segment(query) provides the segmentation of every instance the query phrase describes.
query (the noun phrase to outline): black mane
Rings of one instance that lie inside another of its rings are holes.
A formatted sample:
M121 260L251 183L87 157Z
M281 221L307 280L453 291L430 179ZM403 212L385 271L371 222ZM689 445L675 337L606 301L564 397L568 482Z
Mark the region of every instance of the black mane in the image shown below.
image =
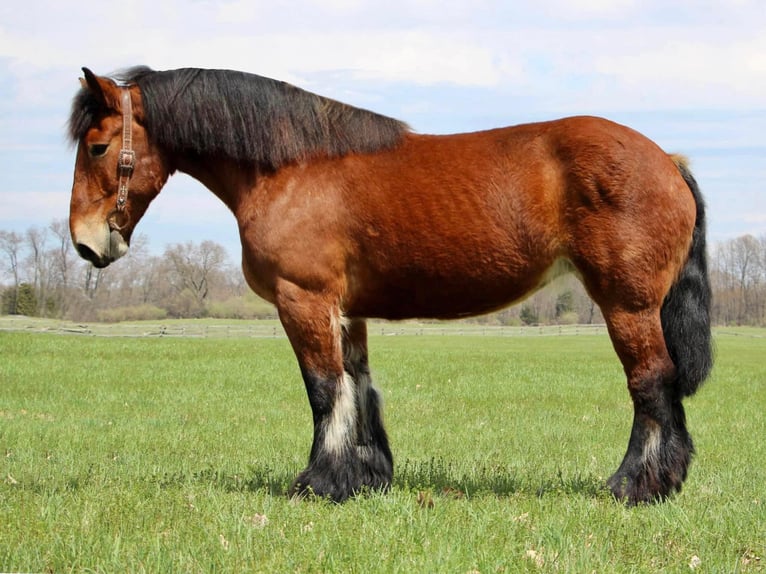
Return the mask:
M340 156L350 153L370 153L396 146L410 128L403 122L316 95L286 83L247 73L225 70L209 70L188 68L169 71L154 71L145 67L137 67L115 76L116 81L126 84L137 84L141 91L148 135L161 147L174 152L221 156L247 163L254 163L274 169L290 162L318 156ZM69 122L69 136L76 143L92 125L99 111L97 100L84 87L75 97Z

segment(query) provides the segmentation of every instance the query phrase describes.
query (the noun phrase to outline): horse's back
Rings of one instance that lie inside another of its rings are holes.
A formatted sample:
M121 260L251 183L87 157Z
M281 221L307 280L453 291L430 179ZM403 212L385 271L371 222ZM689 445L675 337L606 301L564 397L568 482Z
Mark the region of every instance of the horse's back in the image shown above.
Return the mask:
M488 312L524 298L564 269L576 269L592 293L619 287L614 277L633 275L631 266L653 276L660 272L674 275L687 248L693 222L693 203L672 160L657 145L631 129L600 118L578 117L472 133L440 136L408 134L400 146L381 152L315 162L283 171L283 188L296 189L295 202L316 197L315 215L301 220L301 228L279 234L303 238L291 243L304 245L311 236L332 240L332 249L325 247L306 262L295 256L307 273L327 275L329 269L343 270L343 306L350 315L392 318L423 317L454 317ZM294 226L294 218L282 218L274 226ZM279 247L286 257L291 249L282 241Z

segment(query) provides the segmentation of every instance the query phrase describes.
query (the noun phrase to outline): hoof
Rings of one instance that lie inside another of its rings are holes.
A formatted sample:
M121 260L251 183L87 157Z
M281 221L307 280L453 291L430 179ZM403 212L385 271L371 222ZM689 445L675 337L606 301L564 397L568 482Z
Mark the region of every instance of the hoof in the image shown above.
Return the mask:
M654 470L644 467L632 476L619 471L607 481L607 485L616 499L630 506L663 502L675 493L681 490L683 479L672 472L668 472L662 477Z
M390 486L393 473L393 467L389 452L367 447L358 447L348 451L344 457L319 457L310 463L309 467L298 475L289 492L291 497L301 499L310 498L328 499L340 504L349 498L372 491L386 491Z

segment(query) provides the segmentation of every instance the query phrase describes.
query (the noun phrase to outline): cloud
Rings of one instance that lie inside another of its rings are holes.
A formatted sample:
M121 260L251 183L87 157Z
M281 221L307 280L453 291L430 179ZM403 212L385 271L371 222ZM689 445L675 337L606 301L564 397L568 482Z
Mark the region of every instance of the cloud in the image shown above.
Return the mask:
M430 131L466 130L577 112L616 116L673 149L690 152L695 158L695 172L711 194L711 222L721 221L733 211L732 170L754 190L761 182L757 153L764 149L766 86L766 15L761 0L681 0L672 3L656 0L537 0L530 2L435 0L390 0L382 4L359 0L222 0L126 0L119 5L89 0L71 3L31 0L0 5L0 219L0 229L10 220L48 221L66 214L73 158L64 141L63 129L82 65L102 74L139 63L162 69L186 66L233 68L282 79L317 92L400 117ZM177 215L178 192L171 186L149 213L147 223L167 227ZM210 212L209 204L191 197L184 214L203 221ZM763 213L761 201L736 191L741 213ZM231 225L225 210L219 216L221 225ZM744 229L746 223L739 213L736 219ZM177 190L188 184L173 182Z
M491 50L458 33L450 35L436 30L405 31L380 31L373 34L358 32L346 32L329 35L318 33L303 33L298 43L292 34L216 37L205 42L188 46L183 52L183 62L192 62L201 67L218 67L242 69L299 83L306 74L343 71L359 79L420 85L449 84L484 86L498 85L504 75ZM160 68L170 68L184 65L168 47L169 39L149 36L144 43L152 54L168 54L154 59L153 66ZM252 55L271 54L269 59Z
M626 91L639 92L643 90L650 95L650 105L659 103L658 99L664 97L672 102L672 106L681 108L697 105L732 108L747 105L757 105L766 98L766 35L748 36L735 39L723 34L714 40L703 41L688 31L676 30L672 35L665 35L653 45L648 45L637 38L630 38L632 45L630 50L605 51L599 56L594 57L594 70L598 73L617 80Z
M117 21L113 8L102 2L80 2L68 5L31 0L17 13L5 9L9 18L0 28L0 57L6 61L19 101L47 97L63 73L75 76L83 64L101 73L136 64L147 64L158 69L191 66L241 69L302 84L307 77L341 72L359 81L421 86L453 85L504 89L517 94L537 94L554 107L617 103L621 109L751 106L766 99L766 22L761 5L747 0L731 3L709 1L704 11L691 3L639 2L635 0L543 0L522 4L483 0L472 3L429 0L393 0L384 5L356 0L306 1L299 3L251 1L203 2L128 0ZM24 10L39 12L42 18L24 18ZM73 24L64 30L59 24L64 18Z
M208 21L200 8L178 6L178 13L186 13L187 23L173 19L170 27L155 27L131 18L121 22L119 34L127 39L125 43L115 42L115 29L97 26L70 37L62 46L61 37L41 29L31 32L22 28L0 27L0 57L8 61L7 70L13 78L18 100L26 100L40 93L40 77L54 70L67 70L70 75L79 74L80 66L87 66L102 74L135 64L147 64L158 69L188 66L230 68L250 71L298 83L305 73L344 70L359 78L379 81L427 85L440 83L489 86L496 85L507 76L490 46L483 45L471 35L448 29L369 29L353 26L338 30L313 29L297 33L288 27L277 31L248 29L241 24L262 11L249 4L223 4L212 16L223 28L199 26ZM190 18L189 9L196 11L197 20ZM80 4L74 4L71 9L76 12ZM75 22L79 19L76 13L71 16Z
M59 190L51 191L15 191L3 190L0 194L0 211L3 223L36 221L41 224L46 224L54 219L59 219L66 216L69 206L69 198Z
M639 0L536 0L534 9L550 17L570 21L583 21L588 22L594 19L621 20L635 15L639 10L641 6L650 7L652 2L639 2Z

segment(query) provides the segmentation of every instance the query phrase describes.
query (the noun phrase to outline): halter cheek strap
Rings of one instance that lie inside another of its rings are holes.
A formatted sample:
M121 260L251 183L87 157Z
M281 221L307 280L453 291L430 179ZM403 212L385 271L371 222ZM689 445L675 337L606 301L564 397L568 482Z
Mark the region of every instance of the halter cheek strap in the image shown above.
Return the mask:
M122 91L122 112L123 116L122 147L119 153L118 160L118 170L119 178L116 209L119 213L125 210L129 189L129 183L135 167L135 153L132 149L132 105L130 92L127 88Z

